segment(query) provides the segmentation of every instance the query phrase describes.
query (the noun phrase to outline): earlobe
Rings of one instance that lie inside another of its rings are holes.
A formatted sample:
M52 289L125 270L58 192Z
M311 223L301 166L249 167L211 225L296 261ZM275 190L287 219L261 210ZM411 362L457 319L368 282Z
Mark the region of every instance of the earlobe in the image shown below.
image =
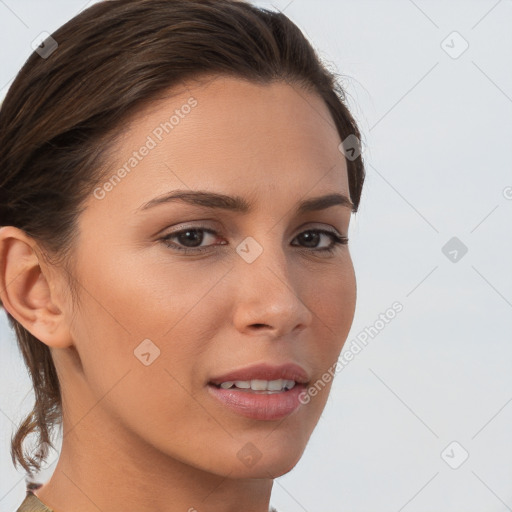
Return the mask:
M52 288L49 281L49 272L41 258L36 250L37 242L27 235L24 231L12 226L5 226L0 229L0 296L3 306L9 313L16 320L35 337L49 346L63 348L72 344L68 326L65 316L52 297Z

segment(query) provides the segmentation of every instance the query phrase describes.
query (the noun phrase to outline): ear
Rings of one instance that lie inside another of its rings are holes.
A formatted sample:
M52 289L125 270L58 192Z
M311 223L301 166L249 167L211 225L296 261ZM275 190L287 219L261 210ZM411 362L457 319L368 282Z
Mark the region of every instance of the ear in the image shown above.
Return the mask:
M73 345L65 315L61 310L56 302L56 283L50 280L50 272L36 241L27 235L24 231L12 226L5 226L0 228L0 298L6 311L35 337L48 346L62 348ZM55 273L51 272L51 276L55 279Z

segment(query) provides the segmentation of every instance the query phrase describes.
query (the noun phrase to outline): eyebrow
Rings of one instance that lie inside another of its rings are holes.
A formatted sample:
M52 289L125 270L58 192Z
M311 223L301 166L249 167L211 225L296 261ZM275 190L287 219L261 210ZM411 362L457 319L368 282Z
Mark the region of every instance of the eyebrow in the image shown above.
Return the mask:
M141 206L138 210L147 210L161 204L177 202L182 202L196 206L202 206L208 208L220 209L234 212L245 213L252 211L252 204L240 196L233 196L200 190L196 191L176 190L162 196L156 197ZM333 206L342 206L353 211L354 205L346 195L337 193L311 198L300 202L294 212L299 215L309 212L324 210Z
M205 191L186 191L178 190L161 196L157 197L142 205L138 210L146 210L161 204L176 202L182 202L193 205L242 213L249 213L252 209L251 203L239 196L232 196ZM353 210L354 205L347 195L336 193L326 195L307 199L299 203L296 209L296 214L303 214L309 212L323 210L338 205Z

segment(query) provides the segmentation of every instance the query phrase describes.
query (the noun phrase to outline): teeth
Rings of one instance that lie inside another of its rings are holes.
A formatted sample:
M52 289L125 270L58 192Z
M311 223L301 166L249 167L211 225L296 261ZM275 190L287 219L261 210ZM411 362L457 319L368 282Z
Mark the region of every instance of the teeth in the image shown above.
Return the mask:
M283 382L286 389L291 390L295 385L296 384L294 380L287 380Z
M251 380L250 385L252 390L258 391L262 391L267 389L267 381L254 379L255 380Z
M268 381L268 383L266 385L266 389L273 391L280 390L282 390L284 386L283 385L283 379L277 379L279 380Z
M270 381L258 379L254 379L250 381L228 381L220 383L220 387L224 389L231 389L233 386L240 389L250 389L254 391L280 391L292 389L296 384L294 380L280 379Z

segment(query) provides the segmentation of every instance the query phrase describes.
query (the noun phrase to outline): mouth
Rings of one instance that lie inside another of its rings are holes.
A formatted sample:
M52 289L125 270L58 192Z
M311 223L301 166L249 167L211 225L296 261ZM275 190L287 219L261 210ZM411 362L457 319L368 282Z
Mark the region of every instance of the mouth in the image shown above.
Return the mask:
M290 389L296 384L306 384L310 379L307 371L298 364L292 363L283 364L278 366L267 363L263 363L240 368L210 379L209 383L227 389L234 387L241 389L257 391L280 391L286 388Z
M213 397L230 411L242 416L253 419L270 421L282 419L297 410L302 404L298 397L305 389L309 379L307 372L301 367L295 364L290 364L279 366L272 366L267 364L248 367L228 373L210 380L207 386L208 390Z
M220 389L232 389L248 393L267 394L271 394L287 392L294 388L297 383L295 380L283 379L269 380L254 379L250 380L225 381L219 384L209 383L212 385Z

